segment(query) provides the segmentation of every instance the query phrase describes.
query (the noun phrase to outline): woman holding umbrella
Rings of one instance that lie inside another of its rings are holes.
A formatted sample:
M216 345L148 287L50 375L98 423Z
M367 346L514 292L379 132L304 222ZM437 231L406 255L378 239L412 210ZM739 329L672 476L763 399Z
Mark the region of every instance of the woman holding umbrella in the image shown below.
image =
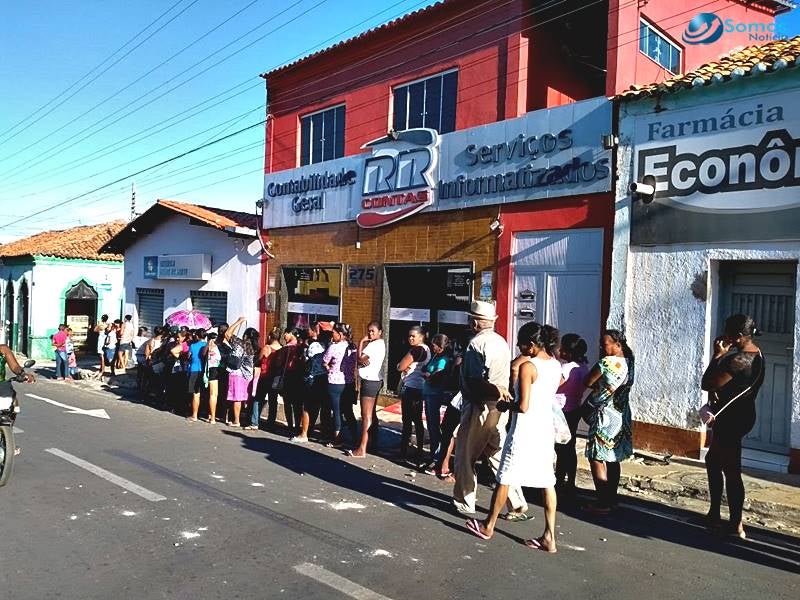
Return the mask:
M207 330L211 328L212 324L209 318L202 312L195 310L187 310L179 310L169 315L166 321L168 325L179 328L184 327L191 329L202 329Z

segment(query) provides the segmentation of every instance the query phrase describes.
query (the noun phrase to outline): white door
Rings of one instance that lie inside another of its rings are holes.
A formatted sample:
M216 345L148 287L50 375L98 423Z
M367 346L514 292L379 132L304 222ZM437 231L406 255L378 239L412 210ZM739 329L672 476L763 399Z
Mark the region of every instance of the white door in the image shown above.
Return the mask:
M513 244L512 264L513 280L513 318L508 321L513 325L508 338L513 346L516 342L516 333L524 323L532 320L557 327L561 334L576 333L585 339L589 348L589 361L597 360L601 319L603 238L602 229L583 229L578 230L521 233L515 236Z
M765 379L756 401L757 418L754 428L743 441L743 447L774 453L788 454L790 437L793 359L793 341L797 262L740 262L724 262L720 267L722 290L720 306L720 325L730 315L739 313L751 315L764 334L754 340L761 349L766 363Z

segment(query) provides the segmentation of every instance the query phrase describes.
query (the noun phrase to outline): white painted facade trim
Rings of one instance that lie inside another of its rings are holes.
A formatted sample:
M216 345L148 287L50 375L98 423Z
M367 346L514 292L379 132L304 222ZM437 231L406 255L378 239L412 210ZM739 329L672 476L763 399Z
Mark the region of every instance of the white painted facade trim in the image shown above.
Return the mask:
M656 104L656 98L632 102L623 102L620 108L619 147L617 155L618 180L616 189L615 220L611 274L611 294L608 327L624 329L637 358L636 381L630 397L635 420L687 429L700 429L697 409L707 400L700 387L701 376L710 359L712 342L721 325L718 321L720 284L719 277L719 261L800 261L800 241L678 244L648 247L629 247L631 198L627 187L632 183L633 161L632 137L634 120L641 115L652 115ZM783 73L713 88L666 94L657 101L664 110L673 110L720 101L734 102L739 98L800 87L797 72L788 75ZM800 293L796 294L791 409L790 447L800 449ZM705 281L707 300L700 300L691 292ZM800 291L800 268L795 281Z
M250 238L233 237L224 232L211 227L190 224L189 218L181 215L175 215L162 222L150 233L133 243L125 252L125 292L124 313L133 315L134 324L138 328L137 288L164 289L164 319L178 309L192 309L190 294L194 291L227 292L227 320L232 322L242 315L247 319L247 325L259 329L259 313L258 306L260 290L261 265L260 258L261 248L259 242ZM211 254L211 279L207 281L197 280L165 280L144 278L144 261L146 256L154 256L164 254Z

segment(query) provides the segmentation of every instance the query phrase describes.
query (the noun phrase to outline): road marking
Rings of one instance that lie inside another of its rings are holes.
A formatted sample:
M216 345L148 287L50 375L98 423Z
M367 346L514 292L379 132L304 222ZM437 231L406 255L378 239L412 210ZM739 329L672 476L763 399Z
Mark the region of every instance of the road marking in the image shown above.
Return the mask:
M56 448L48 448L45 451L61 458L102 478L151 502L155 502L166 500L166 497L149 490L100 467L86 461L80 458Z
M340 592L358 600L390 600L389 598L357 584L347 579L327 570L320 566L309 563L302 563L294 567L294 570L301 574L313 579Z
M104 409L83 409L65 404L54 400L33 394L26 393L25 395L30 398L37 399L58 407L65 408L69 414L80 414L105 419L110 419L110 417Z
M13 433L16 434L24 433L24 430L21 429L15 426L13 428Z

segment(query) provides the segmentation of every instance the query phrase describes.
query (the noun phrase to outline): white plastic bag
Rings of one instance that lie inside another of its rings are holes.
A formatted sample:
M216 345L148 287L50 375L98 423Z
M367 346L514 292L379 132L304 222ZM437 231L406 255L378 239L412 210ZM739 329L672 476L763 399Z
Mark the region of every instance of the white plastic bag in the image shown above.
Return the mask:
M554 431L554 439L556 444L566 444L571 440L572 436L569 426L563 412L556 399L551 403L552 408Z

